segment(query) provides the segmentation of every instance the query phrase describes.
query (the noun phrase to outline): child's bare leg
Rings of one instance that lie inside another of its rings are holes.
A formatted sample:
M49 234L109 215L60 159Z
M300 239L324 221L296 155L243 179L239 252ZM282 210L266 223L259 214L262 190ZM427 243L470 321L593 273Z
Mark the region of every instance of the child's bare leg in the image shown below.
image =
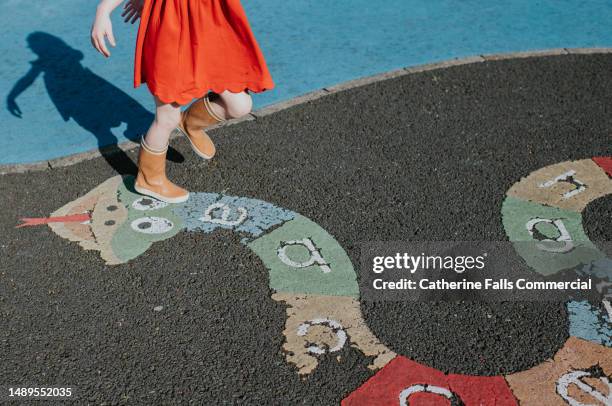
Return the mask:
M180 122L181 115L180 110L180 106L176 104L165 104L155 97L156 109L156 113L155 118L146 135L145 140L148 146L156 150L162 150L166 148L170 135Z
M225 91L219 94L215 94L211 95L211 107L214 113L222 118L227 119L238 118L250 113L253 105L251 96L246 92L234 93L227 91Z

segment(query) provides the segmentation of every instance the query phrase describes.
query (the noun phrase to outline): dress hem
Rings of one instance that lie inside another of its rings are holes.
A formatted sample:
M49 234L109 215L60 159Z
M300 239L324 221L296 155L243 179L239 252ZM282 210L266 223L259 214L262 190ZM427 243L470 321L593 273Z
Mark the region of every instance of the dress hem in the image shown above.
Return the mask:
M194 89L189 90L177 96L170 92L154 88L148 82L144 81L133 86L136 88L145 83L151 94L157 97L162 102L166 104L175 103L181 105L186 105L194 99L201 98L211 91L215 93L221 93L226 90L236 94L246 90L255 93L259 93L273 89L275 87L274 83L260 83L254 82L240 83L228 85L212 85L204 86Z

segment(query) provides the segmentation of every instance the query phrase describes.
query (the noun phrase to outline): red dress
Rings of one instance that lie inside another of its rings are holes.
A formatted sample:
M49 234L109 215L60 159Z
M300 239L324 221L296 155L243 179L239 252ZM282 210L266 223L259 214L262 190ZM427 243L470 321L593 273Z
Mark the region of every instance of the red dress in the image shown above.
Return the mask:
M145 0L138 33L135 60L134 87L146 83L151 92L165 103L175 102L181 105L188 104L191 100L204 96L209 90L220 93L226 90L236 93L246 90L258 92L273 88L274 84L262 54L251 30L246 16L239 0Z

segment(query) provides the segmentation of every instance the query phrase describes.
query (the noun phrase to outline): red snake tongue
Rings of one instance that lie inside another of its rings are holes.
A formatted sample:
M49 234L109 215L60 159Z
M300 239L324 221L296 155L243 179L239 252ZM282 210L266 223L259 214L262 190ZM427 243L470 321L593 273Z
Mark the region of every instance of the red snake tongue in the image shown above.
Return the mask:
M44 224L60 222L83 222L87 221L91 219L91 213L80 213L71 215L54 217L38 218L24 218L20 219L23 223L16 226L16 228L19 228Z

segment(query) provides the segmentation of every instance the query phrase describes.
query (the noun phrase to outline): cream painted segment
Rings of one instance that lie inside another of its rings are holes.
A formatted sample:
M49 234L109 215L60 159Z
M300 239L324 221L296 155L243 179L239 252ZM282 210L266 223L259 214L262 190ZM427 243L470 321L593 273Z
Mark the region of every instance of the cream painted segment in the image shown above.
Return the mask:
M122 262L114 255L111 245L112 236L120 225L127 219L127 210L117 199L117 189L122 180L121 176L116 176L109 179L81 197L55 211L51 216L64 216L81 212L81 207L86 207L91 213L91 223L86 226L93 239L89 238L82 233L75 232L71 225L62 223L48 223L52 230L61 237L78 243L83 249L100 251L101 256L107 264L114 265ZM109 211L109 207L117 208Z
M603 384L606 389L606 394L602 393L595 388L585 382L584 379L591 377L591 373L584 371L572 371L562 376L557 383L557 391L562 398L571 406L588 406L588 405L577 400L570 394L570 388L573 384L580 391L598 401L603 405L612 405L612 385L610 381L607 377L600 377L598 378Z
M562 348L555 354L554 359L546 361L528 370L506 376L506 380L514 394L522 406L563 405L586 405L609 406L610 395L608 391L609 385L608 377L612 375L612 348L603 346L571 336ZM595 376L589 371L594 367L600 368L604 376ZM599 379L606 376L605 380Z
M319 361L317 355L336 352L348 345L359 350L366 356L374 358L369 368L375 370L383 367L397 355L380 342L369 329L365 322L361 313L359 302L353 298L342 296L327 296L299 294L276 293L271 296L276 301L284 302L288 305L287 312L287 321L283 332L286 340L283 346L288 361L296 366L300 375L310 374L317 366Z
M548 166L533 172L511 187L507 195L520 199L573 211L580 212L586 207L589 202L606 195L612 193L612 182L603 169L590 159L575 161L568 161Z
M341 350L345 346L347 339L347 335L342 326L339 322L325 318L316 318L318 319L309 320L303 323L298 327L297 336L304 337L313 332L312 331L311 327L322 327L326 329L312 335L321 338L323 334L330 333L335 337L335 345L332 346L322 347L316 344L312 344L307 348L310 353L320 355L329 352L336 352Z

